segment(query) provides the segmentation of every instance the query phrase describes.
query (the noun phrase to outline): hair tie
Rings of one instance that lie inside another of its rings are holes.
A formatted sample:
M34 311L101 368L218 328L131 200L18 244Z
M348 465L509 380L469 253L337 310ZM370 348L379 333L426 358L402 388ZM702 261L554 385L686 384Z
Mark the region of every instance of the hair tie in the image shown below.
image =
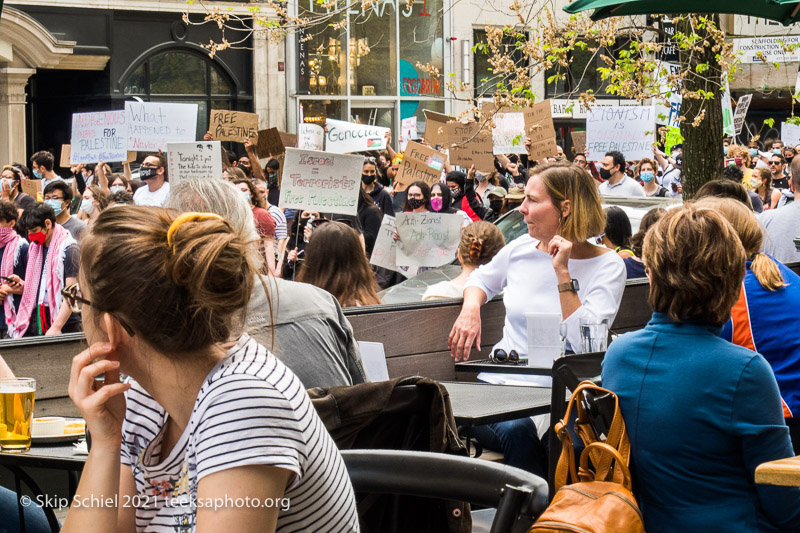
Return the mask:
M170 226L167 233L167 243L171 248L173 245L172 238L175 232L184 223L192 221L200 221L204 220L215 219L226 222L225 218L219 215L212 213L190 212L182 214L175 219Z

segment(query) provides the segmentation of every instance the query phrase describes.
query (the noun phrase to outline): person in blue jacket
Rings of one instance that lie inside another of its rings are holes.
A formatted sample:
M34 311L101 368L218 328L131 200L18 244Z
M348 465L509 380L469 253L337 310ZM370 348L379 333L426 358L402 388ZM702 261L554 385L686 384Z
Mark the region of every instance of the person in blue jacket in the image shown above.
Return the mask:
M708 531L743 532L795 530L800 527L800 489L754 484L754 468L765 462L793 456L788 429L785 425L778 386L768 363L759 353L730 343L718 336L738 296L745 273L746 254L733 227L716 210L690 205L670 211L648 232L642 252L651 282L648 300L655 313L644 329L619 336L609 347L603 363L602 383L619 396L620 405L630 438L634 494L638 498L647 532Z

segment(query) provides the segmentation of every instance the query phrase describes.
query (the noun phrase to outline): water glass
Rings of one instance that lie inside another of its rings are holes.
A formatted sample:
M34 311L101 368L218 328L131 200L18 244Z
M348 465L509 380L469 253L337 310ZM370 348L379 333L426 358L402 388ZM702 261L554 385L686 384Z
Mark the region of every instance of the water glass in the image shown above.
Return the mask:
M596 318L580 318L580 325L581 347L581 353L605 352L607 348L608 332L608 320Z

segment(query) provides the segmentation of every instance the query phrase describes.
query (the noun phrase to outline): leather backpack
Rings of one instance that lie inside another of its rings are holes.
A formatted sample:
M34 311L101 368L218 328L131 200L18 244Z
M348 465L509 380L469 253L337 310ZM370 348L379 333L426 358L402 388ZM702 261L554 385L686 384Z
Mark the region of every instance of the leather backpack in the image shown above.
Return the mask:
M562 443L562 449L555 475L555 485L556 493L552 502L528 532L533 533L577 532L582 533L644 533L643 518L632 492L632 483L629 469L630 445L616 394L585 380L576 388L570 399L564 418L555 425L555 430ZM566 428L571 416L573 404L577 412L576 432L586 446L581 455L579 467L576 472L575 457L571 435ZM610 423L603 426L600 414L594 413L592 402L586 399L602 399L606 407L606 419L610 418Z

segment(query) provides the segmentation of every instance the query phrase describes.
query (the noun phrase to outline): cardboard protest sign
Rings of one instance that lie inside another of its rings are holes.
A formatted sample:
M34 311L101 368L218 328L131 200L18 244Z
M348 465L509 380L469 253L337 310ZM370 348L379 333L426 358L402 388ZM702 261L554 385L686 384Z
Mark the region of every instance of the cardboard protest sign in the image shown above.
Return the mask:
M457 121L449 122L453 118L425 110L427 121L425 142L432 145L442 145L449 149L449 158L451 163L468 169L473 165L478 170L489 172L494 168L494 159L491 132L476 122L472 122L465 124Z
M129 163L135 161L136 161L138 153L139 152L133 151L128 151L127 154L125 161L122 162L127 163Z
M296 134L288 133L289 132L278 131L281 138L284 148L289 148L287 147L296 148L297 144L298 137Z
M71 145L67 144L63 144L61 149L60 160L59 166L65 168L72 166L70 162L71 152Z
M752 98L752 94L748 94L741 97L737 103L733 117L733 122L735 135L739 135L741 133L746 115Z
M300 123L298 131L298 137L297 148L307 150L311 150L322 151L324 148L324 139L325 135L324 130L321 126L309 123Z
M791 124L786 122L781 122L781 139L785 145L795 146L800 144L800 126Z
M193 178L211 179L215 178L222 179L221 141L198 141L187 143L168 143L169 173L170 181L174 187L184 179Z
M655 137L655 111L653 106L612 106L610 107L594 107L587 118L586 144L587 148L586 160L601 160L607 152L615 150L623 153L626 160L638 160L644 158L652 157L653 152L652 147Z
M211 110L209 128L215 140L224 141L244 142L248 137L251 141L255 141L258 134L258 115L254 113L249 113L240 111L226 110Z
M75 164L95 163L100 161L109 162L121 162L127 159L128 130L125 110L83 113L76 113L72 115L70 163Z
M525 136L531 139L532 144L552 138L554 143L557 136L553 121L552 105L550 100L546 100L527 107L517 109L509 107L504 107L496 110L495 104L491 102L484 103L481 108L481 120L487 120L491 118L495 119L499 116L506 113L519 112L523 114L525 125Z
M394 191L404 191L413 181L424 181L427 185L431 186L436 183L440 182L446 156L440 152L416 142L409 142L404 154L403 160L398 169L393 185Z
M497 113L493 119L495 126L492 130L493 154L526 153L525 140L526 132L524 114L521 112L513 112L509 113Z
M259 158L273 157L285 152L285 147L282 139L280 133L276 127L263 130L259 130L257 134L258 138L256 146L256 153Z
M386 133L391 129L375 126L358 124L331 119L326 119L327 131L325 141L326 151L334 153L348 153L375 150L384 150L387 145Z
M586 131L572 131L571 135L573 146L573 155L578 154L584 154L586 150Z
M357 215L357 202L361 183L360 179L364 158L357 155L347 155L297 149L287 148L283 167L279 206L283 208L291 208L352 215Z
M42 202L42 181L37 179L33 180L23 178L20 180L22 192L26 193L34 198L38 201Z
M395 221L395 217L388 215L384 215L381 227L374 246L373 251L370 257L370 263L376 266L388 269L402 274L407 277L411 277L417 274L418 267L399 267L396 263L396 256L397 242L393 237L396 230Z
M436 213L397 213L396 218L396 225L398 234L396 263L401 266L438 267L453 261L461 238L461 227L464 221L463 215L458 214Z
M159 150L166 151L168 142L190 142L195 140L196 135L198 104L125 101L126 122L128 127L128 135L127 150L136 151L155 152Z

